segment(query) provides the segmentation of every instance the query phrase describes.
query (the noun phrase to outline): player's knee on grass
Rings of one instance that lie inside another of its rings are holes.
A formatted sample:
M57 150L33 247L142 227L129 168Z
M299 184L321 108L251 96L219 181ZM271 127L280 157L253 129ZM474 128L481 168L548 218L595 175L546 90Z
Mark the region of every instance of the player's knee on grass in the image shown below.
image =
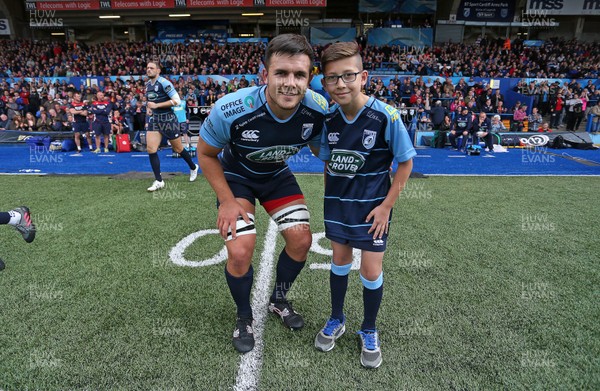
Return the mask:
M312 244L312 235L308 224L304 224L302 225L296 226L283 231L283 234L286 240L286 251L291 258L298 261L304 261L306 258Z
M241 238L233 242L229 242L227 246L228 255L227 266L229 273L237 277L246 274L251 264L254 250L254 242L248 239L246 244Z

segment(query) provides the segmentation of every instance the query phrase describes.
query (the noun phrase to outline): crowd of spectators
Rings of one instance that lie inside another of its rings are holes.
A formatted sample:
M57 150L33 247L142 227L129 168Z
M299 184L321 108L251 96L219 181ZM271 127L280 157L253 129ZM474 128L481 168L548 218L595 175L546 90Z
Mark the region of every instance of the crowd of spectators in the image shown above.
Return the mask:
M114 76L144 74L146 61L159 58L171 74L190 75L204 75L257 74L266 47L259 43L242 43L219 45L208 41L204 43L191 42L186 43L116 42L89 45L83 42L70 43L24 40L0 40L0 49L4 55L0 59L0 77ZM480 77L500 78L505 77L530 78L600 78L600 42L565 41L556 39L547 40L542 47L527 47L521 39L515 39L507 46L504 39L488 40L484 38L473 44L437 44L430 48L408 48L397 46L374 46L363 43L363 58L368 70L375 70L390 66L396 71L425 76ZM315 46L317 62L324 46Z
M92 102L98 91L103 91L115 109L112 116L115 127L130 130L143 130L146 113L143 79L110 81L109 76L144 75L146 63L151 59L160 59L167 75L190 75L172 81L182 98L191 105L210 106L223 95L254 84L255 80L246 80L244 74L258 74L265 45L250 43L219 45L209 43L169 44L132 42L89 45L82 43L55 43L25 40L0 40L0 47L5 55L0 60L0 77L8 77L17 82L0 84L0 129L41 130L69 130L72 118L68 107L74 91L82 91L83 101ZM376 69L385 63L394 63L399 70L418 74L418 79L398 74L386 84L379 78L372 78L365 92L396 107L414 107L420 127L439 126L447 113L452 118L466 106L471 112L504 115L511 114L512 122L511 130L521 130L526 119L536 129L548 121L549 128L557 129L565 124L568 130L577 130L591 100L593 106L600 98L600 92L592 82L582 86L575 77L597 77L600 64L600 43L555 42L540 48L527 48L518 40L507 47L504 41L481 41L477 45L446 44L418 53L395 47L365 47L363 56L366 69ZM486 84L470 83L467 76L508 77L573 77L571 82L560 84L520 82L515 89L519 92L533 97L533 108L524 108L518 103L513 107L507 107L504 96ZM64 81L53 83L40 81L26 82L19 77L62 76L93 76L106 76L98 85L72 85ZM235 75L231 81L218 83L210 77L201 82L195 75ZM317 64L323 47L316 47ZM446 77L445 81L433 80L432 75ZM453 83L449 76L462 77L458 83ZM444 111L435 113L435 106Z

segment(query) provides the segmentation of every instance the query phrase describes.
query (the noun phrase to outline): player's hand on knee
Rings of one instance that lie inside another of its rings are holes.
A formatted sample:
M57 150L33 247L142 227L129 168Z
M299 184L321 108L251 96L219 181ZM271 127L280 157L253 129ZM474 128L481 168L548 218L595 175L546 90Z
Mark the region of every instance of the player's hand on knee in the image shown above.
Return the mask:
M373 220L372 225L367 233L373 233L373 239L381 239L383 235L388 233L389 223L389 219L391 208L386 207L382 205L379 205L370 212L366 219L366 222Z
M235 200L232 200L221 203L218 210L217 227L222 237L226 240L228 236L228 232L231 230L232 241L237 237L236 228L238 217L241 216L248 225L251 221L249 217L240 203Z

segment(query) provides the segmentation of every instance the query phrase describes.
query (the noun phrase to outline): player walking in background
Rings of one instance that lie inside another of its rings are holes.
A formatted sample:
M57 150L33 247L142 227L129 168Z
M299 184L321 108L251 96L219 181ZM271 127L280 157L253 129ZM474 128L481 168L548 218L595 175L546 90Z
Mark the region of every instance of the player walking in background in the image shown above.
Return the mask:
M188 165L190 169L190 181L194 181L197 177L198 167L192 160L188 151L184 150L181 140L181 135L183 130L180 124L186 122L185 113L185 106L176 112L184 115L179 118L174 110L175 106L180 106L181 100L172 83L160 75L161 70L158 62L149 62L146 69L149 80L146 84L146 96L148 101L147 108L151 110L152 114L148 121L148 130L146 138L147 142L147 149L155 179L153 183L147 190L151 192L155 191L164 187L165 185L160 172L160 161L157 152L163 136L167 138L171 144L172 150L180 155Z
M286 244L278 259L275 285L270 300L269 311L280 316L284 324L291 329L301 329L305 322L287 300L287 294L296 278L304 266L312 240L309 224L309 213L302 193L285 160L298 152L307 144L317 152L327 106L326 100L320 95L308 89L310 80L314 54L311 46L303 35L283 34L274 38L268 45L262 77L266 80L266 86L245 88L224 97L218 101L201 127L198 156L202 170L217 196L219 204L217 226L226 243L228 254L225 275L229 289L237 307L237 319L232 341L235 348L244 354L254 348L253 319L250 296L253 280L252 258L256 239L254 220L256 198L277 224Z
M97 100L92 102L88 110L89 113L94 114L95 118L93 122L93 128L95 135L96 149L92 152L97 153L101 153L100 144L100 136L103 135L104 139L104 152L108 154L108 145L110 136L112 133L111 125L109 120L113 106L109 99L105 99L104 93L100 91L96 93Z
M92 150L92 140L90 134L90 128L87 119L88 111L87 106L81 99L81 93L76 91L73 95L73 100L70 105L69 112L73 117L72 127L74 134L74 140L77 148L77 152L81 153L81 144L80 137L83 133L86 135L89 149Z
M330 276L330 283L332 311L329 319L315 338L315 348L327 352L335 347L335 342L345 331L346 318L343 309L352 261L352 249L361 249L360 279L363 284L364 318L359 332L361 347L360 363L365 367L376 368L381 364L382 358L376 320L383 293L383 273L382 266L393 206L406 183L412 169L412 159L416 154L406 130L396 109L362 93L368 74L363 68L358 45L353 43L334 43L322 53L323 86L336 103L330 110L322 137L319 157L327 162L326 167L324 214L326 235L331 241L333 252ZM399 162L393 182L390 185L389 168L394 159Z

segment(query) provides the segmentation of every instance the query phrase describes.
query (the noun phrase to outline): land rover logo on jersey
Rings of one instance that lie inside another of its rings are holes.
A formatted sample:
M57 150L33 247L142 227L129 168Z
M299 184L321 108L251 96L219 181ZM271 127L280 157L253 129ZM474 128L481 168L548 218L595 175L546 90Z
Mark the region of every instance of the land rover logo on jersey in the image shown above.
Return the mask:
M328 169L332 174L352 177L365 165L365 159L361 154L355 151L337 149L332 152L330 160L328 164Z
M294 146L274 146L259 150L251 153L245 156L250 160L257 163L271 163L282 162L299 152L300 149Z
M246 96L248 97L244 98L244 103L247 107L252 108L254 107L254 98L251 96Z
M148 100L153 101L158 97L158 96L159 95L154 92L149 92L148 95Z
M375 131L365 129L363 133L362 143L363 145L366 149L370 149L374 147L377 132Z
M302 131L301 136L303 140L307 140L310 136L312 133L313 128L314 124L312 123L306 123L302 125Z

